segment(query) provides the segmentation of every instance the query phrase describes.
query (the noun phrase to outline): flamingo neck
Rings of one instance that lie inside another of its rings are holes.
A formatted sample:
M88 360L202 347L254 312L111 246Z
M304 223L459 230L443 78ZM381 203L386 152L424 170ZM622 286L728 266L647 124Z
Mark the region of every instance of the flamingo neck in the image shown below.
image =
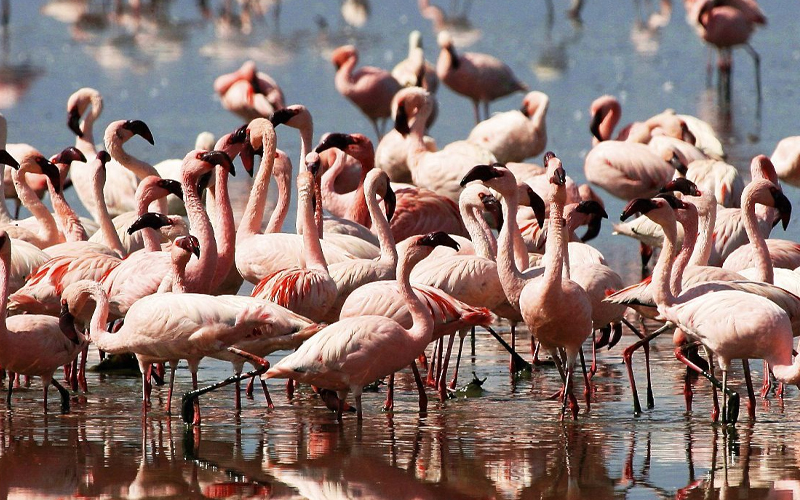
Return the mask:
M111 140L107 141L106 147L111 157L124 167L132 172L140 181L146 177L152 175L160 177L160 175L154 167L148 163L133 156L125 151L123 144L115 134Z
M347 59L337 70L335 76L335 86L340 93L347 94L352 90L355 84L355 80L353 76L353 72L358 61L358 57L354 56Z
M407 160L409 168L413 174L424 156L429 153L424 140L425 125L432 111L432 105L426 100L418 109L410 126L408 136L406 142L408 149L407 156Z
M550 284L560 283L563 277L565 256L565 248L566 242L564 236L564 231L565 223L563 215L563 204L552 200L550 207L550 216L548 234L545 246L545 253L543 259L543 263L545 268L544 277L546 282Z
M518 309L521 292L525 285L525 281L515 260L514 237L519 236L519 229L516 218L516 214L518 207L518 194L515 190L509 193L503 193L502 204L503 215L506 222L499 235L497 261L497 268L503 290L513 306Z
M714 198L707 201L703 199L704 206L702 212L699 217L699 224L698 239L693 253L688 265L707 266L713 247L713 231L716 221L716 214L717 204Z
M480 213L475 209L465 200L459 200L459 210L465 227L466 227L475 250L475 254L489 260L495 260L495 256L492 252L490 244L487 239L485 229L478 220L483 220L485 226L488 226Z
M313 143L313 122L309 112L308 117L299 128L299 132L301 144L300 153L300 161L297 165L303 165L305 161L306 155L310 152L310 148Z
M287 162L283 162L279 157L276 167L273 172L276 184L278 195L276 206L270 217L266 230L268 234L281 232L285 220L287 216L291 199L291 191L290 182L292 170L291 165Z
M0 223L12 223L13 220L6 204L4 174L6 168L12 168L0 163L0 174ZM6 149L7 143L7 122L4 116L0 115L0 149Z
M159 232L151 228L141 228L144 248L145 252L154 252L161 251L161 246L160 242L161 238ZM150 203L153 201L151 197L147 195L146 190L137 188L136 197L137 217L143 215L148 212ZM105 207L105 202L103 194L103 188L101 185L98 192L99 196L98 200L102 200ZM115 228L113 232L119 236ZM139 187L142 188L142 183Z
M621 117L621 108L618 102L614 102L608 105L608 110L606 115L599 127L600 136L605 140L609 140L612 138L613 132Z
M784 383L796 385L800 383L800 356L796 356L792 364L792 347L790 341L780 353L771 359L767 359L777 380Z
M187 293L186 276L186 267L190 259L180 258L172 258L172 280L171 293Z
M106 328L109 312L109 300L107 294L101 291L91 293L91 295L96 304L90 322L90 326L89 330L92 343L102 350L109 353L114 354L127 351L127 346L125 341L127 336L122 332L112 333L107 331Z
M258 173L251 189L250 196L237 232L237 238L248 237L259 233L266 204L270 180L275 161L276 153L276 142L274 133L266 133L263 146L264 150Z
M743 214L743 222L747 236L754 249L754 254L755 266L758 273L757 279L770 284L774 284L774 271L768 248L766 241L758 229L758 223L756 213L756 204L752 195L752 190L746 190L743 196L743 200L741 209Z
M314 218L314 211L312 206L313 192L301 195L298 206L298 219L301 219L303 223L303 257L306 269L316 269L328 273L328 268L322 251L321 244Z
M0 252L0 303L0 330L4 335L7 331L6 325L8 300L9 292L9 287L11 260L11 249L2 249ZM7 240L6 245L12 244Z
M432 339L434 323L433 318L430 311L413 291L410 281L410 275L414 265L418 259L409 258L410 251L406 251L405 257L401 260L397 271L398 277L398 284L401 295L406 304L412 319L412 326L408 331L415 340L427 345Z
M183 175L184 202L189 220L191 233L197 236L201 250L200 258L189 264L186 279L189 289L193 292L204 293L208 292L213 278L218 257L217 247L210 221L197 190L198 177L194 174L187 172Z
M336 148L332 149L333 162L327 170L322 174L320 181L321 194L325 205L333 213L338 216L344 216L349 208L355 200L353 192L343 194L336 191L335 186L335 182L338 177L344 170L346 153Z
M681 294L683 274L691 258L694 254L695 246L698 236L697 232L698 224L696 213L688 212L679 221L683 227L684 231L684 236L681 248L673 264L673 271L670 282L670 288L675 296Z
M370 164L369 166L362 161L362 170L358 186L353 195L353 202L348 206L350 207L345 216L348 219L358 223L368 228L371 227L371 220L365 195L364 184L366 173L374 167Z
M671 269L674 259L675 242L677 238L677 231L675 219L672 217L666 222L661 224L664 234L664 242L657 262L652 274L651 286L653 286L654 298L659 308L663 306L669 307L675 303L676 299L670 288L670 277Z
M397 267L398 257L395 241L391 232L390 225L385 215L380 208L377 198L377 182L372 182L367 185L365 196L368 208L376 232L380 247L380 262L390 266L394 269Z
M101 234L103 243L115 252L121 257L125 256L125 251L112 219L108 211L103 191L105 182L105 177L99 169L93 174L92 185L92 193L96 208L97 220ZM150 229L142 229L146 232L142 236L147 246L147 231L153 231Z
M217 166L215 176L214 198L216 218L216 226L214 230L217 237L216 242L218 254L210 290L215 290L229 274L233 265L235 256L235 221L228 188L229 174L222 166ZM232 158L236 156L229 153Z
M49 246L63 241L63 237L59 232L57 225L53 216L28 184L25 178L26 172L13 171L12 176L13 182L22 205L28 209L38 222L40 227L37 236L40 241L38 246L43 247Z
M94 142L93 127L95 122L99 117L102 111L102 98L99 95L90 97L90 111L80 123L80 128L82 132L82 137L76 137L75 147L81 151L87 158L95 156L97 152Z
M48 190L50 194L52 206L56 216L59 220L64 237L67 242L85 241L88 240L88 236L77 213L70 207L63 195L63 186L61 192L56 192L55 188L48 178L47 182Z

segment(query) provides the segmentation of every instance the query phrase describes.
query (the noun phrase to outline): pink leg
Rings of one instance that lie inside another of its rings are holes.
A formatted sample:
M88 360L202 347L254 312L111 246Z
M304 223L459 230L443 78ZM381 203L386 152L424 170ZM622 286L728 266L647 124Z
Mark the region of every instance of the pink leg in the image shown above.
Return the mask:
M387 396L383 406L383 411L391 411L393 408L393 397L394 389L395 373L391 373L389 377L387 389Z
M194 408L194 415L192 425L196 426L200 425L201 421L200 412L199 402L199 398L195 398L193 402ZM198 390L198 385L197 376L196 372L192 372L192 380L193 390Z
M235 393L234 397L235 403L235 411L240 413L241 409L241 387L240 380L237 380L234 385L235 387ZM236 376L241 375L237 373Z
M288 379L287 382L286 387L287 399L291 400L293 397L295 387L294 382L292 379Z
M254 383L255 377L251 377L248 382L246 390L246 397L251 400L254 399Z
M168 391L166 406L165 410L167 415L171 415L171 403L173 394L174 384L174 378L177 365L178 364L172 363L170 365L170 377Z
M435 387L434 378L434 374L437 369L437 353L442 341L441 337L437 342L434 348L430 361L426 378L426 385L429 387Z
M88 391L88 386L86 378L86 371L88 352L89 346L87 345L83 350L81 354L81 361L79 367L78 380L81 388L86 394Z
M421 413L425 413L427 409L427 396L425 392L425 388L422 382L420 374L417 368L416 363L412 363L411 368L414 375L418 390L419 394L419 407Z
M447 391L446 376L450 358L452 351L452 347L455 336L454 332L450 337L442 366L442 369L439 375L437 382L440 397L440 401L443 402L447 399Z
M270 395L265 381L259 377L259 380L261 384L262 390L265 396L265 399L267 403L268 407L268 409L274 409L274 405Z
M455 368L453 378L450 383L450 389L453 390L456 388L458 375L464 340L465 340L465 336L461 336L460 341L457 359Z

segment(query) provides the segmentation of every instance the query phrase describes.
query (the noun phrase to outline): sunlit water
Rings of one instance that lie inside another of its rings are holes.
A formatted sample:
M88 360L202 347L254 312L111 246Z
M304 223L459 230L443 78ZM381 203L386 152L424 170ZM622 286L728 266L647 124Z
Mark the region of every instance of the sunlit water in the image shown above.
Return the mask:
M735 431L711 424L709 384L697 384L693 413L684 413L683 370L673 357L670 338L659 338L652 352L656 407L635 418L620 348L599 353L590 411L586 413L580 377L575 380L582 410L577 422L558 423L559 403L547 397L559 388L557 372L548 366L516 379L509 376L507 355L486 333L478 331L475 357L465 354L460 386L475 376L486 380L478 394L439 403L431 391L428 413L420 416L411 374L400 374L394 413L380 412L386 386L364 396L364 423L347 414L342 426L305 387L289 402L282 384L269 382L276 408L268 412L259 389L236 416L231 387L202 398L202 431L186 431L175 407L171 418L163 410L167 390L156 387L148 419L142 425L139 378L89 373L89 393L73 395L71 414L59 414L54 390L48 414L42 414L39 382L14 392L13 409L0 411L0 498L126 497L429 498L791 498L800 496L797 437L800 431L797 390L790 388L786 400L759 401L757 423L749 423L745 409ZM221 20L219 2L208 2L215 21L204 18L196 1L174 1L136 23L130 16L108 17L99 2L15 2L0 64L0 105L9 122L9 142L29 142L49 155L74 142L65 125L65 100L77 87L92 86L104 93L106 108L99 126L117 119L143 119L155 134L155 147L134 139L125 147L150 162L183 156L203 129L220 135L240 125L239 119L223 110L212 91L212 79L251 58L281 83L289 103L304 103L313 113L317 131L370 132L369 122L334 90L329 52L340 44L355 43L361 51L361 63L389 67L405 56L408 31L421 29L429 61L436 58L434 26L420 15L414 1L371 2L366 15L363 1L290 0L263 16L254 15L249 35ZM457 43L502 57L528 85L549 94L548 144L577 182L583 180L582 160L590 146L588 105L603 92L621 97L624 123L648 117L668 107L709 120L723 137L730 161L746 175L750 157L771 151L780 138L797 134L797 95L800 36L795 26L800 7L788 0L764 2L770 25L756 34L752 44L761 52L764 96L761 121L757 118L752 65L744 53L736 53L731 104L720 107L716 86L706 87L706 50L685 22L683 7L676 4L671 23L658 33L637 28L635 3L627 0L587 0L582 28L569 23L563 14L568 2L557 0L551 24L543 1L478 1L460 18L452 13L462 2L441 2L458 30ZM440 90L441 116L432 131L440 145L465 137L473 121L471 104L446 89ZM632 283L638 267L637 245L605 230L596 244L616 270ZM230 374L228 365L210 360L201 366L200 379L209 383ZM279 146L296 159L299 141L294 130L279 130ZM518 108L520 95L494 102L492 111ZM528 357L528 334L520 330L516 347ZM612 218L621 211L623 202L605 197ZM180 391L190 387L188 373L181 368L177 384ZM644 401L641 354L635 355L639 387ZM786 237L799 239L794 220ZM798 200L796 188L784 188L792 201ZM655 6L641 1L642 16ZM731 383L743 393L736 372ZM237 191L244 199L246 183Z

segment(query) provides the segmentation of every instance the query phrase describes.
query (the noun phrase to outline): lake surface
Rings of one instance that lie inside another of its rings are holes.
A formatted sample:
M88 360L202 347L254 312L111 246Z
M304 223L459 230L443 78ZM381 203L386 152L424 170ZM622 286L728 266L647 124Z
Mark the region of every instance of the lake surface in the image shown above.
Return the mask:
M619 347L599 353L591 411L586 413L576 381L582 410L577 422L558 423L559 403L547 398L560 387L555 369L541 366L529 376L510 377L507 354L483 331L477 332L476 355L464 357L460 386L474 374L485 381L480 394L439 403L431 391L427 415L419 415L412 375L400 374L394 413L380 412L386 386L364 396L365 418L361 424L347 414L341 427L307 388L288 401L281 383L269 383L277 408L268 412L259 390L236 416L230 388L202 398L203 429L187 432L175 410L170 418L163 410L166 388L155 388L151 413L142 424L139 378L90 373L88 394L75 394L70 415L59 414L54 390L48 414L42 414L39 381L14 392L13 410L0 410L0 498L235 498L264 497L283 498L800 498L800 405L795 388L788 388L786 400L758 401L757 422L749 422L744 407L736 430L726 430L710 422L710 391L707 383L696 384L694 412L684 413L682 366L674 358L669 337L658 338L652 351L656 407L635 418L620 347L633 342L627 331ZM75 142L65 123L66 98L79 87L92 85L103 93L106 107L98 125L119 119L143 119L154 133L155 147L134 138L125 147L150 163L183 156L204 129L221 136L241 124L240 119L223 110L212 89L213 79L252 59L282 85L288 103L304 103L314 115L316 138L328 131L373 133L369 122L334 89L330 50L347 42L359 46L362 63L390 68L406 55L408 31L421 30L429 61L436 61L435 28L412 1L312 1L256 2L267 10L251 15L251 26L242 30L238 16L222 16L222 2L162 1L153 12L147 3L139 20L114 10L114 2L14 2L0 57L0 106L9 123L9 142L28 142L50 155ZM800 6L789 0L763 2L770 24L753 35L752 44L761 53L763 108L757 117L752 63L744 52L735 51L731 101L722 106L715 85L706 86L707 50L686 22L682 5L676 5L669 25L654 33L635 21L657 7L657 1L587 0L580 26L565 17L567 0L555 0L551 20L544 0L440 1L463 49L494 54L509 64L521 80L549 95L548 148L560 156L569 175L583 182L583 158L591 146L588 109L592 99L608 92L621 98L624 122L643 119L668 108L709 120L723 139L729 160L747 177L750 158L759 153L770 154L780 138L798 134L800 32L795 28ZM472 106L444 87L439 91L440 117L431 132L440 146L467 136L473 121ZM638 244L612 234L608 223L594 244L628 283L637 279ZM204 362L199 373L203 383L227 377L231 368L220 362ZM279 129L279 147L297 159L300 140L292 129ZM520 94L492 103L492 112L519 108ZM606 209L614 221L624 203L605 195ZM796 216L785 234L776 229L777 237L799 240ZM518 350L529 357L529 336L522 330L517 335ZM178 388L190 388L188 371L180 368ZM791 201L800 200L796 187L784 188ZM743 394L740 373L733 372L732 383ZM761 381L760 363L752 363L756 381Z

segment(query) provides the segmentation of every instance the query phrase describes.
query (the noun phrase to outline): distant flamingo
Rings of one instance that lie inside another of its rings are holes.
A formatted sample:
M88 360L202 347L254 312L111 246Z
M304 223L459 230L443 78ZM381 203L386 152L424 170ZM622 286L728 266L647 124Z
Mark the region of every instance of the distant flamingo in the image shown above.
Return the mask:
M794 186L800 186L800 136L793 136L781 139L775 148L770 158L777 172L778 177L783 181Z
M409 35L409 48L408 57L395 65L391 72L392 76L403 86L418 86L423 88L433 94L437 93L439 82L435 67L425 59L422 44L422 36L419 30L412 30Z
M504 63L498 59L488 54L468 52L457 54L452 37L448 31L440 31L437 40L440 50L436 68L439 79L454 92L465 96L471 100L474 108L476 125L481 119L478 105L483 102L484 112L483 120L489 117L489 106L490 102L518 91L527 91L528 87L516 78L511 69Z
M335 86L338 92L347 98L363 112L372 123L378 139L383 135L385 121L391 114L391 104L393 96L400 90L401 85L388 71L370 66L364 66L355 71L355 67L358 63L358 51L353 45L346 45L338 48L331 54L331 60L336 67Z
M336 300L337 287L329 272L320 244L313 213L314 184L312 172L301 172L297 178L298 196L298 217L303 222L303 256L304 266L278 271L262 279L253 290L252 296L258 298L271 301L297 313L320 322ZM318 160L318 155L310 153L309 158Z
M395 321L381 316L364 316L341 320L323 329L292 353L280 361L265 374L263 378L291 378L323 388L336 391L340 401L337 417L341 422L341 412L347 393L352 391L355 396L358 419L362 418L361 395L364 385L397 371L412 363L430 341L434 325L431 313L413 292L408 278L413 266L430 253L436 245L447 245L457 249L457 244L444 233L433 233L428 235L414 237L399 266L398 272L400 288L400 296L410 310L413 320L413 326L408 330Z
M44 411L47 412L47 400L48 388L51 384L57 388L61 396L62 412L69 411L69 393L53 377L54 372L59 368L72 362L89 342L81 335L73 332L62 332L59 323L59 319L53 316L35 315L23 315L6 318L11 252L11 242L9 236L0 228L0 323L0 341L2 345L0 352L0 365L7 371L24 375L41 377L44 391ZM13 382L8 385L7 404L11 404Z
M391 128L381 139L375 151L375 166L385 171L393 182L412 183L412 178L408 163L408 155L407 138L395 128ZM396 119L399 105L403 102L406 108L401 112L406 114L410 126L415 118L415 110L401 98L405 94L401 91L395 95L392 105L392 119ZM426 148L430 151L437 151L436 139L426 135L422 138Z
M544 150L547 142L546 117L549 104L549 97L541 92L536 91L527 93L523 99L521 109L496 114L477 124L471 131L467 140L477 144L493 153L499 163L519 162L539 154Z
M213 85L214 90L220 97L223 107L248 121L258 118L268 118L276 111L285 106L283 92L275 80L265 73L256 70L255 61L249 60L244 62L240 68L234 72L222 75L216 78Z

